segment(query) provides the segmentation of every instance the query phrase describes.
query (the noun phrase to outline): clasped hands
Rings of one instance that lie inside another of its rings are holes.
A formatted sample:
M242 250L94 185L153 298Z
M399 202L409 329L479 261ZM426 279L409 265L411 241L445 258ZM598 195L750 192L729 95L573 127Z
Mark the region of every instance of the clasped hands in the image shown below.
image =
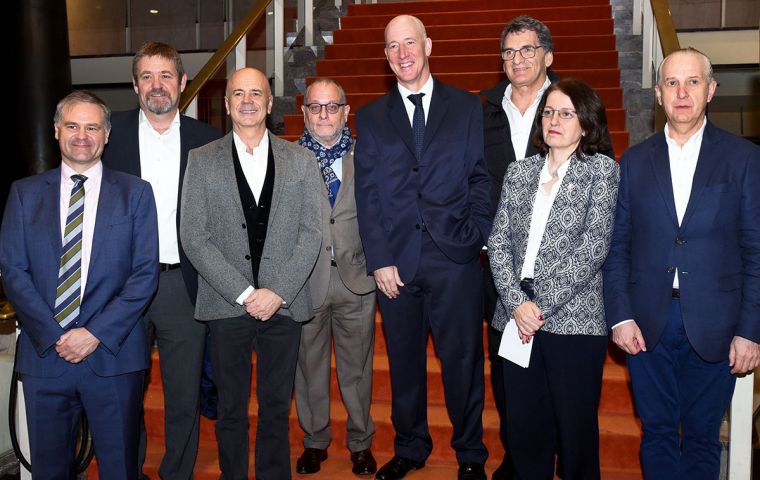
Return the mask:
M100 341L85 328L82 327L78 328L74 328L65 332L56 343L56 351L60 357L68 362L76 364L81 362L97 349Z
M283 299L271 290L264 288L255 289L244 301L243 305L249 315L254 318L263 321L269 320L283 304Z
M531 339L536 333L540 329L545 325L540 308L533 301L527 300L513 310L513 315L517 325L520 338L523 344L530 343Z

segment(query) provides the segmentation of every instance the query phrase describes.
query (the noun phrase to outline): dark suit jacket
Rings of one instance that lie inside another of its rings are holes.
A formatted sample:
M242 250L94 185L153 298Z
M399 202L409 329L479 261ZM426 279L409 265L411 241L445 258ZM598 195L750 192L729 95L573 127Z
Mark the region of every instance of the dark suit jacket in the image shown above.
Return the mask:
M112 376L148 368L148 354L142 315L156 290L158 278L158 240L155 204L150 185L140 179L104 168L99 199L87 284L81 301L79 326L86 328L102 342L84 362L99 376ZM60 167L41 174L19 180L12 185L0 234L0 261L6 294L16 310L21 326L15 368L17 372L42 377L59 377L71 364L60 358L53 347L64 331L53 317L61 251L60 204Z
M664 133L660 132L624 153L621 162L621 179L612 245L604 270L605 305L608 325L612 326L626 319L634 319L640 327L649 351L656 345L667 322L674 276L678 268L682 316L689 340L699 355L708 362L726 360L732 337L739 336L760 343L760 148L716 127L708 121L705 129L688 205L682 223L678 225L672 188L668 151Z
M111 119L112 127L109 139L102 158L104 164L110 168L140 177L141 171L139 145L139 116L140 108L132 110L113 113ZM216 128L185 115L180 115L180 129L181 145L177 219L177 227L179 231L180 211L180 201L184 176L187 164L188 152L221 137L221 133ZM197 273L187 258L178 235L180 261L184 281L192 302L195 303L197 288Z
M423 222L439 249L455 263L465 263L477 257L488 238L492 222L488 194L490 181L483 155L482 109L478 98L468 93L435 80L426 126L422 159L417 162L411 126L399 92L396 87L377 100L359 109L356 119L358 141L355 148L356 196L359 226L367 260L368 272L395 264L403 281L411 281L417 270L421 246Z

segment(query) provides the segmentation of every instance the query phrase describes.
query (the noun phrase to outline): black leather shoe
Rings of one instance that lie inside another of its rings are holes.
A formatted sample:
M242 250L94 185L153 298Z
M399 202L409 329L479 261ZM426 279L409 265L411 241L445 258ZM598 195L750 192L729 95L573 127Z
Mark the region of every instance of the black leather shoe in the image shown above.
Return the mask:
M391 460L382 467L377 473L375 478L378 480L395 480L402 479L405 475L411 471L423 468L426 462L417 462L413 460L398 456L394 456Z
M296 472L299 474L312 474L318 472L320 469L320 463L327 459L327 450L311 448L306 448L302 454L298 459L296 465Z
M358 452L352 452L350 457L353 465L352 472L357 475L370 475L375 473L377 469L376 461L370 449L366 449Z
M487 478L483 464L476 463L470 462L466 462L459 465L458 476L458 480L487 480Z

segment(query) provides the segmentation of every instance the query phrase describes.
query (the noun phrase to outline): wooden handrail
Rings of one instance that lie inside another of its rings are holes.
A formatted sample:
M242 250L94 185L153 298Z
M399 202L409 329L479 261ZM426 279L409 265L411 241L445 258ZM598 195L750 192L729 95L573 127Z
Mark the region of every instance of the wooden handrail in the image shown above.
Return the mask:
M651 5L659 34L664 57L680 49L680 45L676 31L673 19L669 6L668 0L651 0Z
M271 0L259 0L251 9L246 17L242 20L228 37L224 41L208 61L190 83L182 94L179 106L179 111L184 111L198 94L203 86L216 74L219 69L226 65L227 57L232 53L236 46L259 19L265 14L266 8Z

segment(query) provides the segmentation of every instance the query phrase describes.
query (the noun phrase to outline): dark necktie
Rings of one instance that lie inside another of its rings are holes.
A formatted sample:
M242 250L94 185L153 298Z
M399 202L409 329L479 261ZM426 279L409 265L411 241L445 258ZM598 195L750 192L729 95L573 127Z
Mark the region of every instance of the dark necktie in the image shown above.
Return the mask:
M64 328L79 318L81 295L81 263L84 202L85 191L83 187L87 177L80 175L72 175L71 179L75 182L71 192L63 240L63 249L60 261L54 313L55 320Z
M425 128L425 120L424 109L422 101L422 97L426 94L422 93L415 94L411 94L407 97L415 106L412 125L414 141L415 143L415 153L418 163L421 159L424 140Z

